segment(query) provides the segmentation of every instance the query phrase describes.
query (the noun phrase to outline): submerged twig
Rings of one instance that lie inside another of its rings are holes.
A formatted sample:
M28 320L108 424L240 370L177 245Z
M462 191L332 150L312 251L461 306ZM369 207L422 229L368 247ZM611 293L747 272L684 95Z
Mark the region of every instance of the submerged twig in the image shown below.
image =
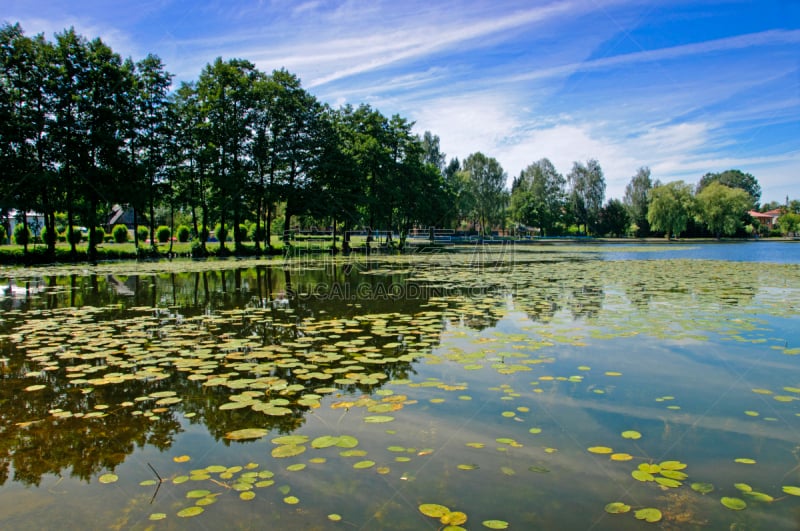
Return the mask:
M159 484L163 482L164 481L162 478L152 465L148 462L147 464L150 469L154 472L159 481Z

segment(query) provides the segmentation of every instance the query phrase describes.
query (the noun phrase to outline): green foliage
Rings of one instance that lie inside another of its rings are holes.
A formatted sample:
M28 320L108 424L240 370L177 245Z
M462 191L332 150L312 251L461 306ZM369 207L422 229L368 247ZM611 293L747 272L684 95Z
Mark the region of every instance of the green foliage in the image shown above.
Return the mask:
M682 181L675 181L655 187L651 190L647 218L652 230L664 232L666 237L679 237L680 233L686 230L686 226L694 211L694 197L692 193L692 187Z
M761 188L756 178L752 175L741 171L737 169L733 169L718 173L706 173L699 181L696 192L698 196L707 187L715 182L728 187L743 190L748 194L750 201L748 208L756 208L760 200L761 194Z
M247 241L249 232L247 226L244 224L239 224L237 229L238 233L235 238L239 241Z
M474 199L473 218L479 222L481 234L488 234L491 230L492 226L501 221L507 198L505 187L506 175L498 161L479 152L468 156L463 165L463 170L467 176L468 190Z
M180 225L176 230L177 237L178 241L183 243L188 242L191 232L189 227L185 225Z
M146 241L149 237L149 228L145 226L140 225L136 229L138 239L140 243L142 243Z
M21 223L17 223L14 228L13 238L15 243L18 245L26 245L32 242L33 237L32 233L26 224Z
M123 224L116 224L112 229L112 234L113 238L116 243L126 243L129 239L129 234L127 226Z
M742 220L752 204L752 197L742 189L729 187L717 181L709 184L698 193L696 197L697 219L706 225L709 231L717 237L734 234L742 225Z
M552 235L556 226L562 219L566 198L566 180L555 168L548 159L542 159L527 167L513 183L511 195L511 208L513 219L526 225L536 227L541 230L542 235Z
M105 232L103 228L99 227L95 227L94 236L94 241L95 245L98 245L103 243L105 238Z
M795 235L800 231L800 214L792 212L787 212L778 217L777 224L780 231L784 236Z
M628 231L628 227L630 222L630 218L624 204L619 199L610 199L600 211L599 233L603 235L608 235L618 237L624 236Z
M214 228L214 233L218 241L222 242L227 241L229 233L228 228L223 226L219 223L217 223Z
M588 233L597 231L600 219L600 213L605 195L606 186L602 170L597 160L591 159L585 165L579 162L575 162L571 171L566 177L570 188L567 205L574 220L578 225L583 225L586 232Z
M649 199L649 193L653 186L649 167L641 167L626 186L623 201L633 224L637 229L632 233L636 236L647 236L649 233L649 225L647 218Z
M68 242L75 245L80 244L83 239L83 235L79 227L71 226L71 233L68 229L66 232L66 238Z
M168 242L171 236L171 231L169 227L164 225L160 225L156 230L156 237L159 243L164 243Z
M2 244L6 242L6 231L4 226L2 225L0 225L0 244Z

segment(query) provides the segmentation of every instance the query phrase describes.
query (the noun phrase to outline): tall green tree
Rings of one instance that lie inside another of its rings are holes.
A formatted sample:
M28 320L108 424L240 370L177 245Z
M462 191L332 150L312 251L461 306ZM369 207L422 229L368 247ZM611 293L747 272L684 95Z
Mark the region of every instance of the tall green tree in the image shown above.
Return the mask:
M647 236L650 231L649 223L647 218L649 199L649 192L653 188L654 184L651 178L651 173L648 167L644 166L639 168L631 180L626 186L623 201L628 213L630 219L637 227L636 236Z
M498 161L478 152L469 155L463 164L463 170L468 177L468 188L474 200L473 216L478 222L481 228L481 234L487 235L493 225L502 221L507 199L505 187L506 179L506 174Z
M608 235L615 237L620 237L626 234L630 222L630 218L628 211L623 202L615 198L611 198L600 211L599 234Z
M211 176L212 194L221 227L227 227L229 219L236 229L242 219L243 193L247 188L248 170L248 145L251 140L252 100L252 82L256 75L255 66L250 62L239 58L225 61L218 57L212 64L208 64L203 70L198 81L197 89L203 119L201 127L205 129L204 139L213 155ZM241 248L241 233L234 229L235 248ZM225 239L219 238L220 252L226 252Z
M732 169L717 173L705 173L698 183L696 191L698 195L708 186L713 182L717 182L728 187L741 189L748 193L751 199L750 208L757 209L761 196L761 187L757 180L752 174L743 172L737 169Z
M605 194L605 179L598 160L590 159L585 165L579 162L575 162L571 171L566 177L569 184L568 205L577 225L583 225L585 233L595 232L599 223L599 215L602 207Z
M682 181L674 181L653 188L650 193L650 200L648 210L648 220L652 230L664 232L667 239L673 237L678 238L681 232L685 231L689 220L693 215L695 208L695 203L692 191L692 186Z
M539 228L543 235L551 235L562 218L566 199L566 180L555 168L549 160L545 158L530 165L522 171L512 188L511 197L511 207L515 219L525 224Z
M752 205L752 198L745 190L730 187L715 181L703 188L696 196L696 208L698 221L704 223L710 232L718 238L724 235L731 235L744 225L743 221L746 214Z
M159 57L151 54L135 64L136 82L134 96L135 108L134 113L137 130L137 135L134 141L138 152L137 159L144 180L140 184L148 211L149 231L152 249L156 247L156 220L155 209L160 198L171 198L172 190L167 181L167 152L174 140L174 133L170 126L172 122L169 113L169 93L172 77ZM138 190L131 190L131 197L138 195ZM134 202L134 208L141 206Z

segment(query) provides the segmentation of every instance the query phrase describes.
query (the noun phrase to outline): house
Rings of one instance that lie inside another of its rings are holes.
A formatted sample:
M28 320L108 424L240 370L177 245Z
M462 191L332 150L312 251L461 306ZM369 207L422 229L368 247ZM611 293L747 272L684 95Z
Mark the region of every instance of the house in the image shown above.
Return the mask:
M114 204L107 218L106 226L103 228L107 233L111 233L115 225L120 224L127 226L129 230L135 230L136 228L134 224L134 209L128 205L124 206L118 204ZM137 221L139 225L147 225L147 219L143 212L137 212Z
M766 212L760 212L752 210L748 212L750 216L768 230L773 230L777 224L777 220L783 213L781 209L774 209Z
M38 237L45 226L45 220L43 214L31 211L26 212L27 223L29 228L35 237ZM8 211L7 221L5 219L3 225L7 227L9 236L13 235L16 225L22 221L22 212L18 211L15 208Z

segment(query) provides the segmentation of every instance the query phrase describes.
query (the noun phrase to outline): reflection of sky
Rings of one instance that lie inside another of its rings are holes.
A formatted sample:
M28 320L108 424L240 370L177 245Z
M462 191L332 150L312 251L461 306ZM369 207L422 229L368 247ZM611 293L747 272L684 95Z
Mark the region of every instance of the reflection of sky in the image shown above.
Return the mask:
M662 246L654 249L642 249L642 245L630 244L611 245L598 248L605 260L626 260L689 259L716 260L795 264L800 264L800 242L767 242L759 241L728 243L713 243L699 244L689 241L681 244L670 244L674 249Z

